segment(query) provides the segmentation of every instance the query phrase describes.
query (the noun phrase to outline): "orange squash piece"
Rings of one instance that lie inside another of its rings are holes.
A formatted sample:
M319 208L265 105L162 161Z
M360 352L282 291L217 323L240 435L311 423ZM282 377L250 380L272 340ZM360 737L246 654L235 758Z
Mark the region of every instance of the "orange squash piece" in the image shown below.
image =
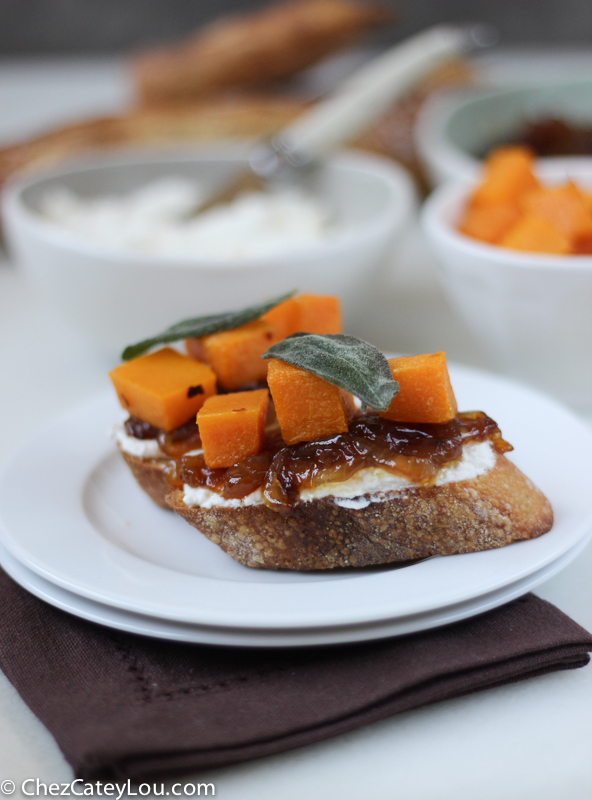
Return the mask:
M591 215L592 213L592 193L580 190L580 195L583 201L586 208Z
M341 311L339 299L335 296L307 294L300 294L280 304L262 316L261 319L269 323L273 327L276 337L275 341L279 341L296 332L303 332L319 334L336 334L342 331Z
M268 323L272 327L274 336L274 342L281 341L298 330L298 326L300 310L299 305L293 297L276 306L269 311L262 315L261 320Z
M209 364L216 374L219 387L227 391L235 390L252 383L264 382L267 372L267 362L260 357L275 340L274 332L270 324L260 319L234 329L198 338L186 340L186 350L191 357Z
M341 313L339 299L335 296L303 294L294 298L299 310L298 326L295 332L302 332L318 334L336 334L342 331Z
M211 396L203 405L196 417L203 448L206 465L212 468L227 468L258 452L263 441L269 398L267 389L240 392Z
M351 395L326 381L304 370L275 359L270 359L268 369L268 382L283 440L289 445L347 431L349 421L356 412Z
M561 186L543 187L528 193L523 199L521 205L525 212L547 220L556 228L568 237L573 248L580 239L590 239L592 235L592 215L577 187L571 182L567 182Z
M517 220L519 216L519 210L515 205L507 204L503 205L469 206L459 227L460 232L473 238L492 244L497 243L506 232Z
M592 237L579 237L573 246L572 253L576 255L592 255Z
M570 239L549 220L533 214L526 214L500 239L500 245L511 249L530 252L561 255L569 254L571 250Z
M583 236L578 239L575 245L574 250L576 254L584 254L588 255L592 254L592 237ZM588 213L592 216L592 193L579 189L581 198Z
M264 382L267 374L267 362L260 357L272 344L298 331L322 334L327 333L337 333L341 331L341 317L338 297L333 296L311 295L301 295L283 302L256 320L232 330L186 340L186 351L193 359L210 364L217 376L219 387L226 391L235 390L252 383Z
M392 400L387 410L379 412L383 418L401 422L434 423L446 423L455 417L458 409L447 368L445 353L441 351L437 353L390 359L389 364L393 377L399 384L399 392Z
M145 355L121 364L109 373L111 379L121 404L131 415L147 422L165 431L169 431L185 423L197 413L207 399L216 393L216 376L210 367L181 354L170 348L165 348L150 354Z
M483 179L481 183L473 192L470 199L470 206L517 204L521 195L530 190L537 188L539 184L533 173L534 154L527 148L518 146L513 146L496 149L485 161Z

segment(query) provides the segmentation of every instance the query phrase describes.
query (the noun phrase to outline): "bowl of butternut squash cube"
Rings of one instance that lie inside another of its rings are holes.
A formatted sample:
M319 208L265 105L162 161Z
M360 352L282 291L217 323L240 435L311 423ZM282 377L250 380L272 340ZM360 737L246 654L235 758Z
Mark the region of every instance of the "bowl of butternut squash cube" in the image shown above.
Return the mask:
M587 412L592 408L592 158L570 158L541 164L526 147L511 146L492 151L475 183L450 182L437 189L424 206L422 223L437 260L442 286L453 308L501 371L528 382Z

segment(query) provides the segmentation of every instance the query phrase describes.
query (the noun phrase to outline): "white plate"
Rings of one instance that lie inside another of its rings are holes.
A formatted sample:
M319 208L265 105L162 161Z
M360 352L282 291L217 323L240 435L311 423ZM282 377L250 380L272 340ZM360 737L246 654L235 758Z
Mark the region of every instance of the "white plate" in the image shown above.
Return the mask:
M456 622L493 609L520 596L554 575L570 563L586 545L590 538L590 533L574 547L554 562L531 575L509 586L475 599L448 608L400 619L353 627L343 626L332 629L321 629L274 631L207 627L151 618L98 603L70 592L50 582L28 569L0 544L0 565L21 586L48 603L74 615L111 628L151 637L185 642L231 646L270 647L315 646L364 641L408 634Z
M505 437L516 446L515 461L547 495L555 508L556 522L551 532L535 540L491 551L429 560L405 569L382 569L317 574L251 570L234 562L179 518L155 507L137 487L106 435L111 423L120 414L110 394L79 407L33 436L7 463L0 475L0 542L31 571L73 593L102 604L158 619L211 627L266 631L309 630L382 623L454 606L510 586L551 564L581 541L592 528L592 501L589 490L592 480L592 434L583 423L559 404L519 384L488 374L457 367L450 370L461 409L483 409L499 422Z

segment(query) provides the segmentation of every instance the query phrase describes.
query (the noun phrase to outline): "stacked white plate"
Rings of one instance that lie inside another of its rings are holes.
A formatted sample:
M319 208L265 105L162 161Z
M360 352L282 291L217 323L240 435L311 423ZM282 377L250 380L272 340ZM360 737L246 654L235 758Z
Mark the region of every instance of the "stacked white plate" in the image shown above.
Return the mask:
M552 400L512 381L458 366L450 370L461 410L481 409L494 418L516 450L509 456L546 493L555 511L555 527L540 538L485 552L429 559L409 566L313 573L255 570L240 566L178 517L155 506L138 487L109 437L110 426L121 415L114 398L108 394L74 409L29 439L5 464L0 474L0 563L15 580L38 597L73 614L118 629L168 639L226 645L259 646L298 646L366 640L418 631L475 615L518 597L560 570L581 551L592 534L592 432L582 421Z

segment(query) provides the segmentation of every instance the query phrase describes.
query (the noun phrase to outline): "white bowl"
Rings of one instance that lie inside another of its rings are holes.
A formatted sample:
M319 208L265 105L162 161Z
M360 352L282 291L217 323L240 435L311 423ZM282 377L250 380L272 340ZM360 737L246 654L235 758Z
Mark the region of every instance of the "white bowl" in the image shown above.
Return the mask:
M559 83L555 85L495 90L467 90L436 95L426 102L419 115L415 128L416 146L429 179L434 186L449 180L472 180L481 168L481 155L517 133L526 122L544 118L555 117L575 124L592 125L592 81L583 81ZM540 159L552 164L555 158Z
M485 349L501 371L537 386L583 411L592 411L592 256L556 256L524 253L479 242L460 233L455 228L472 185L457 182L446 184L435 191L426 203L422 212L422 224L437 260L442 286L453 308L466 323L476 339ZM581 185L592 187L592 159L571 162L567 174ZM565 179L567 171L548 164L540 166L539 172L549 180Z
M228 145L167 153L122 152L70 163L54 171L18 178L5 189L2 199L3 226L9 250L35 289L54 305L81 335L94 344L115 353L125 345L151 335L184 318L239 308L293 289L340 296L348 329L359 329L362 323L356 314L356 297L372 286L379 292L378 270L398 234L402 231L414 205L413 183L406 172L392 162L362 154L342 153L331 159L311 179L311 190L329 206L335 216L338 232L316 244L273 257L217 261L154 256L122 252L87 241L54 225L38 212L41 197L54 187L63 186L84 197L125 193L165 176L183 176L212 184L244 162L249 149L244 145Z

